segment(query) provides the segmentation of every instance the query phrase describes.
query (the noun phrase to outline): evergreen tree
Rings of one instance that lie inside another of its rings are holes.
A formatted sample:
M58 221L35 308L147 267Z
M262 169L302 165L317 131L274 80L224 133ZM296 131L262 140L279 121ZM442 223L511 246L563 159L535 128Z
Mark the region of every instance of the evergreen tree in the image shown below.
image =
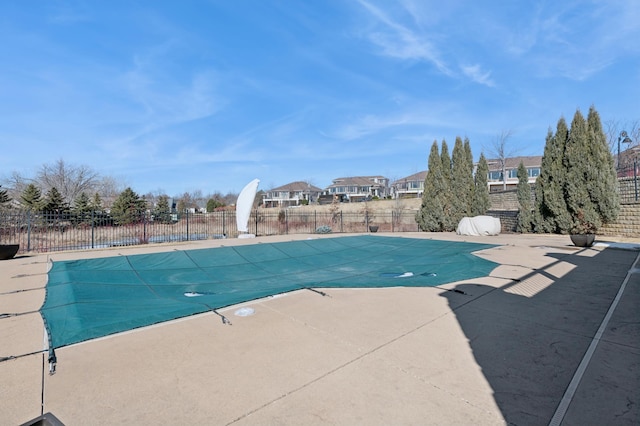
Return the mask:
M589 136L586 122L581 112L577 110L572 121L566 146L563 162L566 172L566 179L564 183L564 195L571 220L570 227L560 228L560 232L581 233L589 233L601 226L602 222L595 204L590 195L592 183L587 181L591 176L589 168L598 166L592 163L596 160L588 157L591 150Z
M481 153L474 179L474 202L472 212L473 216L481 215L485 215L491 206L490 201L488 185L488 164L483 153Z
M455 230L457 223L454 216L453 200L456 196L451 192L452 174L452 162L450 157L446 140L443 139L441 146L441 162L443 182L443 190L440 196L443 208L442 231L451 231Z
M82 214L91 212L92 211L90 200L88 196L85 192L82 192L75 201L73 210L76 213Z
M8 194L7 190L1 188L1 184L0 187L0 208L4 208L11 200L10 196Z
M438 145L436 140L432 145L428 161L428 170L425 179L424 190L420 209L416 215L416 220L421 230L429 232L435 232L443 230L444 215L443 198L447 189L442 168L442 161L438 151Z
M95 193L93 198L90 203L90 208L95 212L102 212L103 210L102 200L99 194Z
M592 158L592 166L587 168L586 175L586 181L589 185L589 192L591 196L591 200L595 205L595 209L603 223L610 223L616 220L619 212L619 201L618 180L614 164L614 160L609 148L606 136L604 133L599 115L592 104L587 117L587 127L589 142L589 149L588 158Z
M474 210L475 185L473 173L474 169L473 157L469 139L466 136L464 141L465 163L465 171L464 173L466 181L466 215L473 216Z
M518 181L517 190L517 195L519 206L517 228L519 232L524 233L530 232L532 228L532 221L533 217L532 213L531 188L528 182L528 172L522 161L520 163L517 172Z
M163 223L171 223L171 209L169 205L169 197L166 195L161 195L158 199L157 204L154 210L154 220Z
M589 112L587 122L578 109L575 114L570 129L563 160L563 164L566 170L566 179L564 183L564 195L570 221L569 225L561 228L560 232L581 233L594 233L604 224L616 219L619 209L619 200L617 190L617 180L613 159L609 151L598 113L592 105Z
M473 195L473 163L469 163L467 150L460 137L457 137L454 146L452 158L452 173L451 188L450 192L452 196L451 200L452 212L451 210L452 222L458 224L463 217L471 215L471 203Z
M146 207L146 201L137 194L129 187L122 192L114 202L111 209L111 213L115 221L119 225L124 225L134 223L140 221L143 217Z
M215 198L210 198L207 202L206 206L207 212L212 212L216 209L220 207L224 207L225 205L223 202Z
M534 219L536 232L545 233L558 233L570 227L570 220L564 196L564 183L566 179L566 171L563 161L569 132L565 119L561 117L557 124L555 136L549 128L546 140L543 157L541 163L541 172L536 181L536 205Z
M66 204L62 195L57 189L56 187L51 187L47 192L45 196L45 203L43 209L43 211L50 213L54 213L59 214L65 212L69 210L68 205Z
M21 200L27 209L32 210L39 211L42 207L44 203L42 199L42 194L40 189L33 184L28 184L21 195Z

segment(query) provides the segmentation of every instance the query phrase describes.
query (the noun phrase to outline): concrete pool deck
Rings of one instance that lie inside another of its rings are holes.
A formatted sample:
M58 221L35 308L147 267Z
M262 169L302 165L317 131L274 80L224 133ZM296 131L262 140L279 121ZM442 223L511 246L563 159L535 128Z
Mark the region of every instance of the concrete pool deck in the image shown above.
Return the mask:
M570 245L568 236L507 234L494 237L463 237L448 233L396 233L387 235L500 244L477 254L500 265L487 277L429 288L325 289L326 296L306 289L219 310L233 325L225 325L215 313L197 315L57 349L57 373L43 375L43 355L18 356L42 350L44 330L38 310L43 302L48 260L54 261L324 237L316 235L292 235L242 240L215 240L24 256L0 262L0 313L30 313L0 319L0 396L0 424L20 424L41 415L41 404L66 425L107 424L346 424L487 424L640 424L640 270L636 263L639 250L600 246L580 250ZM239 307L252 307L256 314L244 317L233 315Z

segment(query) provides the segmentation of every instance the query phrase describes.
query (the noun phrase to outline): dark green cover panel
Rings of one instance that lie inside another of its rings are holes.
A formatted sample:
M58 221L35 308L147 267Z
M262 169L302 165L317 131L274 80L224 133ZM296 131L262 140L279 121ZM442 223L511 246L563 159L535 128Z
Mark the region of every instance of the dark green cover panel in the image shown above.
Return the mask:
M396 237L366 236L312 239L288 242L250 245L82 260L55 262L48 274L46 297L41 312L49 334L51 347L56 348L107 335L303 288L433 286L488 275L497 264L472 255L473 251L489 248L494 245Z

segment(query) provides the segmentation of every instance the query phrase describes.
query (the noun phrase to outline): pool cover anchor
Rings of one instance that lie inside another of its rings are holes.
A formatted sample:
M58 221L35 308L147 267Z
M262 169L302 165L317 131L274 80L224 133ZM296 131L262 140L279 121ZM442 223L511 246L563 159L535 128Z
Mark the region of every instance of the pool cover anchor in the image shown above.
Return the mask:
M54 375L56 371L57 359L56 354L55 356L55 351L53 348L49 348L48 363L49 361L49 375Z
M210 308L212 312L221 317L223 325L232 325L231 321L225 316L221 314L214 309L212 309Z

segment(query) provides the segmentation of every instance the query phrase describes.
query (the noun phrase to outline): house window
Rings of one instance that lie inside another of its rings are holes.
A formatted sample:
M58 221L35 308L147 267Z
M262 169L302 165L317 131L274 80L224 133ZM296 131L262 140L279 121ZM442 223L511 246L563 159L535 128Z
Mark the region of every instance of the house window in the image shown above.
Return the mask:
M540 174L541 169L539 168L532 168L528 169L528 176L531 177L538 177Z
M491 180L497 181L498 180L502 180L502 172L500 171L490 171L488 175L488 179Z
M510 169L508 172L508 177L514 179L518 177L517 174L517 169Z

